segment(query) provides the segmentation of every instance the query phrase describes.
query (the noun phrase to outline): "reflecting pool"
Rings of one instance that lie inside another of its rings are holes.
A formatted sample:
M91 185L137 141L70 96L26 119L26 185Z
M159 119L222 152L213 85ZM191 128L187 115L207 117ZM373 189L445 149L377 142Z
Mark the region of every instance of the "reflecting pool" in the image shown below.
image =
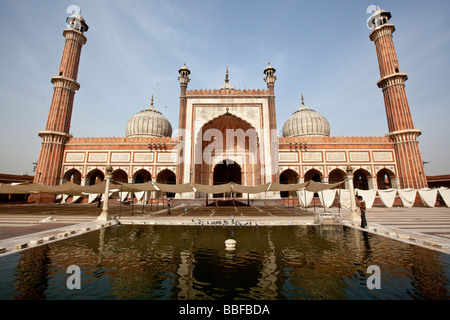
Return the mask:
M137 299L188 300L207 299L228 300L239 299L262 300L335 299L339 300L364 299L423 299L446 300L450 299L450 255L343 226L282 226L244 227L119 225L26 250L19 253L0 257L0 299ZM66 270L71 264L79 267L80 289L68 289L66 280L73 275ZM367 284L374 279L368 269L372 264L380 268L380 289L369 289ZM225 239L236 239L236 247L234 251L225 250Z

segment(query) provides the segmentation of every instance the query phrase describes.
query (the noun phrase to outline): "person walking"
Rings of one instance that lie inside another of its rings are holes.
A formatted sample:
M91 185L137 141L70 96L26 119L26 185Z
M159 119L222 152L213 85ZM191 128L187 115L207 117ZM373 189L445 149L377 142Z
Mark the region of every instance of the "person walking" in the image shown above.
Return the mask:
M360 209L361 213L361 228L365 228L367 226L366 213L366 204L362 196L359 196L357 197L358 201L358 205Z

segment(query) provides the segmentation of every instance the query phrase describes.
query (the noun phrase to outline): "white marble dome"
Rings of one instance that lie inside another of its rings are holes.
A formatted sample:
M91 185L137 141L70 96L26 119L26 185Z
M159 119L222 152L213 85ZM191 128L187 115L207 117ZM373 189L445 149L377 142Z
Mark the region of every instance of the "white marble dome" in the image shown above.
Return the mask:
M170 123L161 113L162 112L157 111L153 105L153 96L150 107L137 113L130 118L127 123L126 128L126 137L171 137L172 133L172 127Z
M303 95L302 97L302 104L299 109L292 114L287 120L283 126L282 133L283 137L298 136L330 136L330 126L328 120L324 116L317 112L311 109L304 104Z

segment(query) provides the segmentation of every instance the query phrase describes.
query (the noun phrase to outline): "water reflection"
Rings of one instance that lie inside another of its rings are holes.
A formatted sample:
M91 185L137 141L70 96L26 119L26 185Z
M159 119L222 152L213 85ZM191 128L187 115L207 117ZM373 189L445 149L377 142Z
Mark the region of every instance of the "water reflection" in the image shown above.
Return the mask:
M0 280L14 289L1 290L0 299L241 299L449 299L450 260L448 255L341 226L254 227L238 228L179 226L126 226L122 225L92 232L82 236L23 251L19 256L7 256L0 259ZM370 290L366 287L367 269L369 265L379 265L382 271L382 290ZM81 290L69 290L66 286L66 268L74 263L81 268ZM224 241L230 237L237 241L235 252L226 250ZM2 271L15 269L14 274Z
M15 285L18 292L15 296L15 299L20 300L41 300L46 298L46 290L48 286L48 280L49 270L51 263L49 255L50 249L46 246L42 246L33 251L29 250L24 251L22 256L18 263L15 275L16 285Z

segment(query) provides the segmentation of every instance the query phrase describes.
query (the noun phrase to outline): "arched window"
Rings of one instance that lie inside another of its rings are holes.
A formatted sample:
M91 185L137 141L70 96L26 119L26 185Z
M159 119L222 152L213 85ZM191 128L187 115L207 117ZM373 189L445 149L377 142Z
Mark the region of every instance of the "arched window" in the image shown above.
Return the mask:
M112 176L112 180L119 182L126 183L128 182L128 177L127 173L123 170L122 169L118 169L114 171L113 170Z
M288 169L283 171L280 175L280 184L294 184L298 183L299 179L298 175L295 171L291 169ZM291 196L293 197L297 196L295 191L281 191L280 193L281 197L287 197Z
M97 183L102 182L104 179L104 173L100 170L98 169L94 169L87 174L86 179L86 185L93 185Z
M377 172L377 185L378 189L384 190L387 189L394 188L394 181L395 176L393 172L385 168Z
M334 169L329 173L328 180L329 184L332 184L340 182L345 180L346 176L346 174L343 170L339 169ZM344 189L345 187L345 182L344 182L337 187L338 188Z
M156 182L162 183L165 184L176 184L176 176L174 172L168 169L165 169L158 173L158 174L156 178ZM175 193L166 192L168 193L166 193L167 198L171 198L175 197Z
M362 190L367 190L369 189L369 185L368 180L370 177L370 173L363 169L359 169L354 172L353 176L354 188Z
M76 169L71 169L65 173L63 178L63 182L71 182L76 184L81 185L81 173Z
M148 171L144 169L141 169L134 173L133 178L133 182L136 183L145 183L151 181L151 175Z
M319 170L314 169L310 169L309 171L305 173L304 181L306 182L311 180L315 182L321 182L323 177Z

